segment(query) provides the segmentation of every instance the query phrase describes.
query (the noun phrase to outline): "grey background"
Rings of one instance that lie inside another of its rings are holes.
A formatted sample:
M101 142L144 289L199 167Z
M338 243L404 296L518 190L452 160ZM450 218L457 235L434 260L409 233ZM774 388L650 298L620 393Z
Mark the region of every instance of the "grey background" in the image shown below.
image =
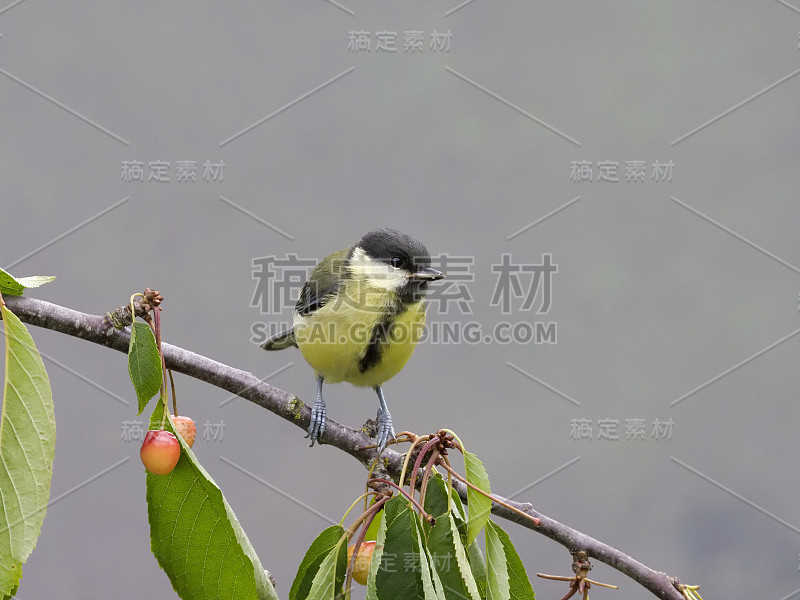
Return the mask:
M31 295L93 314L111 310L148 285L165 295L164 339L263 377L294 362L269 382L309 400L314 391L313 375L297 353L265 354L249 341L251 324L287 316L262 314L253 306L252 258L272 255L318 258L350 244L373 226L390 226L415 234L435 253L474 257L471 313L430 314L431 322L477 321L488 330L499 321L557 321L558 344L425 344L385 390L397 428L425 433L447 425L484 461L496 491L509 495L538 481L518 497L545 513L618 547L649 565L701 586L706 598L743 597L788 598L800 589L797 442L800 335L788 339L676 404L671 403L798 330L799 77L798 70L799 11L785 2L473 2L445 16L457 3L348 1L342 9L322 0L299 2L186 3L18 2L0 10L0 177L3 183L0 264L16 275L57 274L59 279ZM149 552L143 473L136 442L122 441L122 422L136 419L133 393L122 354L37 328L33 333L51 376L59 431L50 507L37 548L25 568L20 598L172 597L171 586ZM310 540L359 495L365 473L349 458L326 447L309 449L300 430L241 399L220 406L228 394L178 375L179 405L198 422L197 454L222 488L284 598ZM536 263L548 252L558 266L550 314L502 313L489 304L496 279L490 270L504 252L520 263ZM509 531L531 575L569 572L570 556L551 541L509 524ZM348 31L425 31L426 48L419 54L350 53ZM646 183L572 183L570 162L605 161L647 160ZM376 412L373 393L339 384L326 389L330 417L356 427ZM119 174L125 160L170 161L171 183L124 183ZM619 419L621 441L570 440L571 419L604 419ZM647 598L644 589L597 562L594 578L623 586L619 592L597 590L597 597ZM621 429L626 418L648 419L647 440L627 442ZM353 67L352 71L221 147L220 143ZM434 54L426 44L433 29L452 32L450 53ZM671 183L657 183L649 177L653 160L675 162ZM652 440L649 427L653 419L674 419L672 440ZM175 181L178 160L198 160L197 183ZM204 161L226 162L222 183L200 181ZM223 441L202 440L204 422L225 424ZM506 238L577 197L581 199L510 241ZM561 596L561 586L534 579L540 598ZM509 362L580 403L580 407L510 367ZM291 240L219 199L220 195L290 236ZM65 237L58 237L124 199L128 200ZM581 143L576 145L529 117L540 120ZM670 144L709 120L715 121L675 145ZM269 483L265 486L220 457Z

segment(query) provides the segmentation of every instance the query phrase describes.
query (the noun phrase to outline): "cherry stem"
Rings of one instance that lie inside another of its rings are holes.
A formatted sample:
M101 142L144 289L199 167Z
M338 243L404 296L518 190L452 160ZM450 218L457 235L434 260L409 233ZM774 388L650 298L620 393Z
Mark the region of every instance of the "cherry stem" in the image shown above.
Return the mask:
M415 434L407 431L401 431L391 443L395 443L397 444L405 442L413 442L416 438ZM371 478L380 461L380 455L376 455L374 459L371 462L368 470L367 483ZM365 496L364 501L364 509L366 512L367 506L367 500ZM364 448L371 448L376 447L376 445L371 445ZM369 489L368 485L366 485L367 492Z
M134 299L138 296L144 297L145 296L141 293L136 293L131 296L129 301L131 314L131 318L132 322L135 321L135 316L136 316L134 303Z
M421 505L401 487L390 480L381 478L376 478L369 481L383 483L395 488L413 504L421 514L421 515L431 526L435 525L435 518L427 513Z
M448 482L448 512L452 512L452 502L453 482L453 478L451 470L447 470ZM448 455L445 454L440 456L439 464L441 464L441 460L443 459L447 466L452 467Z
M381 457L377 456L371 461L365 486L365 494L371 491L368 484L373 475L373 474L379 463ZM364 494L364 511L366 511L368 506L367 496Z
M352 583L352 576L353 568L357 559L357 555L366 535L368 529L375 517L389 498L388 496L383 496L377 500L373 506L359 518L356 522L363 522L363 525L354 545L353 552L348 565L347 571L347 575L345 583L345 597L349 597L350 590Z
M162 372L161 398L164 404L164 411L169 412L168 405L166 379L166 373L167 371L161 341L161 334L160 311L157 309L153 309L153 326L158 352L161 360Z
M430 439L430 436L420 436L414 441L408 451L405 455L399 481L402 486L405 478L411 454L413 453L414 448Z
M465 452L464 446L460 439L452 430L448 429L443 429L444 432L450 435L454 438L456 448L463 453Z
M465 478L452 469L449 465L443 464L444 468L455 477L472 489L483 495L498 504L532 521L537 527L540 523L540 520L516 508L501 500L471 483Z
M166 369L169 376L170 383L172 396L173 408L173 412L174 416L178 416L177 401L175 386L173 376L171 369Z
M430 449L440 442L440 438L438 436L434 436L423 446L416 459L411 474L409 489L411 496L413 497L416 487L417 474L424 458ZM422 503L422 495L420 500ZM402 486L402 479L401 484Z
M440 455L439 447L434 449L424 471L422 482L420 488L420 503L424 506L425 499L430 475ZM448 507L449 509L449 502Z
M367 491L357 498L351 505L344 514L340 521L340 525L342 525L349 514L353 509L362 499L366 501L370 495L378 495L378 493L374 491ZM366 512L367 510L366 506L364 512Z
M383 506L389 498L388 496L381 496L372 506L355 520L345 532L345 536L349 539L363 522L368 518L373 517Z

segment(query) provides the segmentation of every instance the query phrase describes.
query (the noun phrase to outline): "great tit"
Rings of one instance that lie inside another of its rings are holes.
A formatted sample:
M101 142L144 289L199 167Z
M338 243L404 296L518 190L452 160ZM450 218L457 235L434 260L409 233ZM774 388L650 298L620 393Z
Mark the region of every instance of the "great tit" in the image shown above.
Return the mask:
M279 350L295 345L316 373L317 393L306 437L311 439L311 446L324 434L326 425L326 407L322 393L323 382L348 382L356 386L373 387L379 399L377 445L380 454L395 434L381 386L400 371L409 359L420 339L425 322L425 307L423 298L428 282L443 278L444 274L430 266L430 256L424 245L412 237L392 229L377 229L367 233L354 245L330 255L319 262L302 288L293 314L293 328L269 339L261 347L266 350Z

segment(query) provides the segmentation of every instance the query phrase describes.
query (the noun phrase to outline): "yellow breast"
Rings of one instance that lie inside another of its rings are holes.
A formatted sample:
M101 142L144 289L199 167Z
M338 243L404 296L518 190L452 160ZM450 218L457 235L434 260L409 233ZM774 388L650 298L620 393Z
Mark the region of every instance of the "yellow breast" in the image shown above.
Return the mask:
M384 321L383 335L376 338L375 328L383 321L385 313L383 305L389 297L384 290L370 291L356 301L353 297L343 295L307 316L295 315L294 330L298 346L305 359L316 372L331 383L345 381L357 386L374 386L382 384L398 373L410 358L422 334L425 321L425 308L422 300L409 305L405 310L389 319L390 326ZM359 308L363 306L374 307L370 311Z

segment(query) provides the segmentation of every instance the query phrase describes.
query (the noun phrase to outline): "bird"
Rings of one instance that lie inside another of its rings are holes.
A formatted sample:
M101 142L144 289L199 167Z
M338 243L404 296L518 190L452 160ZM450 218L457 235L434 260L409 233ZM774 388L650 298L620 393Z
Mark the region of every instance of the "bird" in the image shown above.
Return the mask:
M422 335L426 317L424 298L428 283L442 279L446 275L432 267L429 252L416 238L394 229L381 228L369 231L354 245L331 254L319 262L301 289L293 314L293 327L274 336L262 344L261 348L272 351L296 346L316 375L316 396L306 437L311 439L310 447L324 435L328 412L323 396L323 383L347 382L359 387L372 387L378 398L376 446L379 456L390 440L396 439L391 416L381 387L406 365Z

